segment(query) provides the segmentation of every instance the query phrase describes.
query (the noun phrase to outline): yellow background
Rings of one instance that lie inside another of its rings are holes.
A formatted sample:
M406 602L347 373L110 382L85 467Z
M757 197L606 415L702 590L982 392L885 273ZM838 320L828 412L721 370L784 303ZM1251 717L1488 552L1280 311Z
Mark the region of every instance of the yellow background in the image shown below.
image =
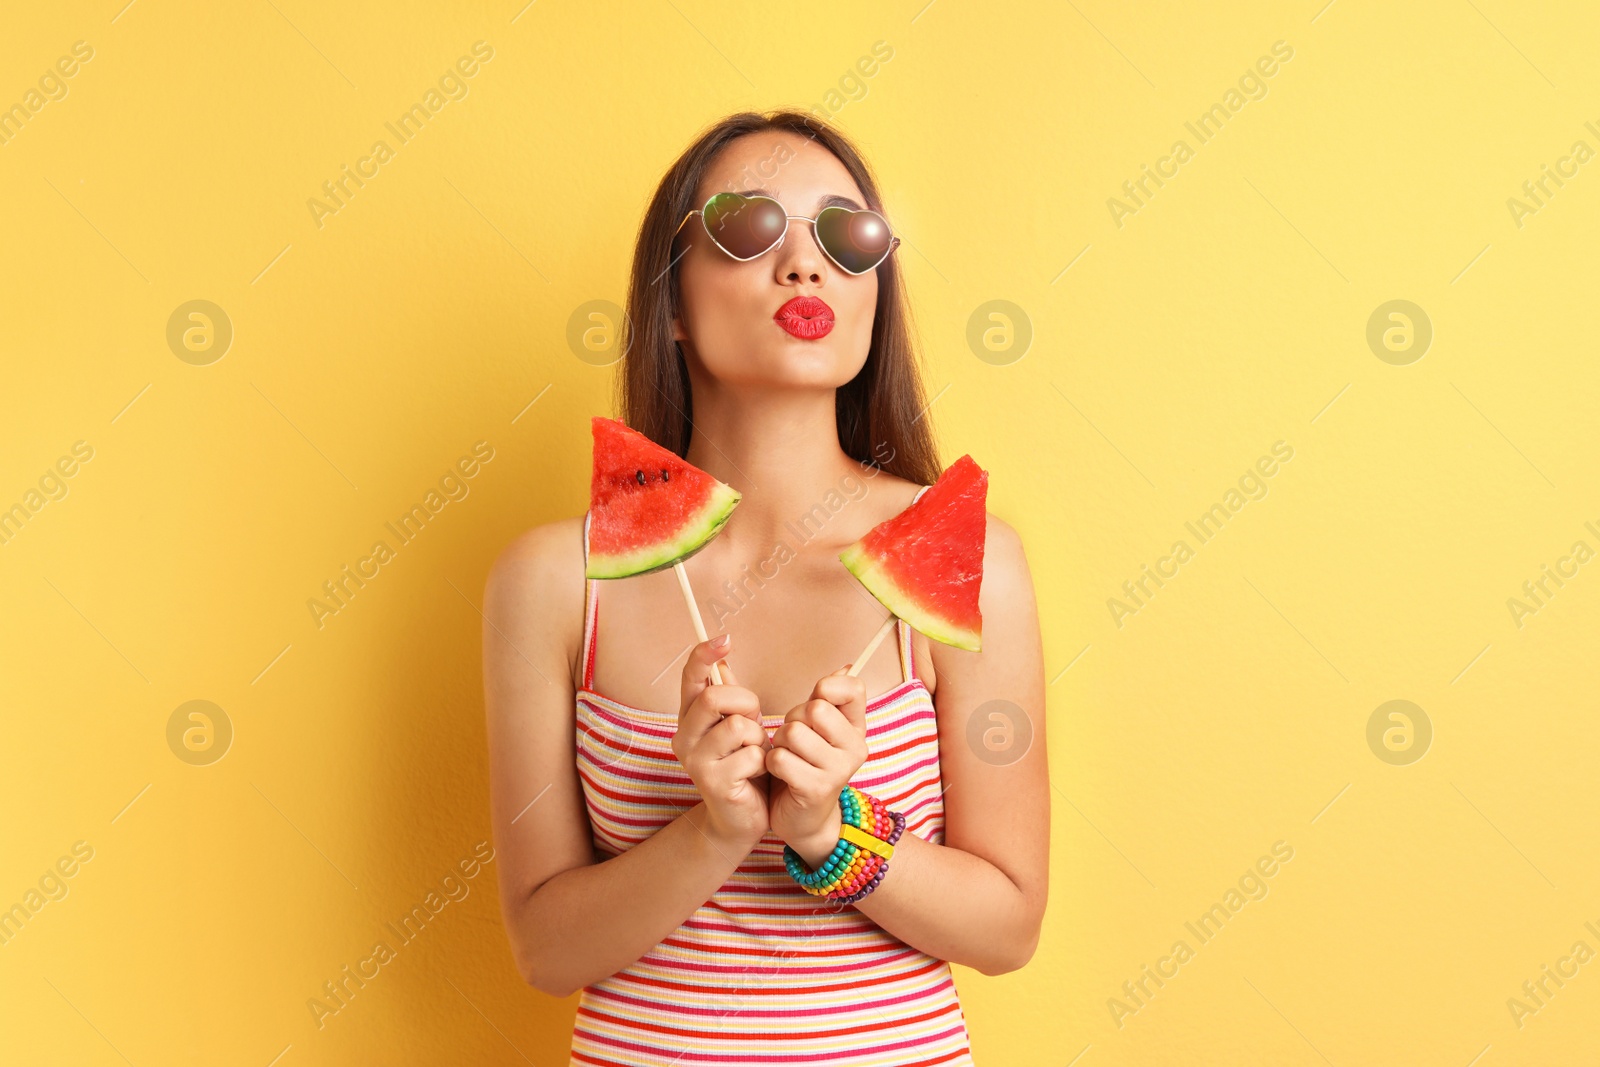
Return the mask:
M500 925L491 864L321 1030L305 1004L489 835L477 609L488 564L516 532L586 507L590 414L609 414L613 368L580 360L565 339L574 308L622 297L634 231L658 175L706 122L742 108L819 107L859 140L880 175L915 301L944 463L969 450L991 473L990 508L1022 533L1042 605L1054 809L1051 900L1043 941L1030 967L998 978L956 973L980 1064L1553 1064L1600 1053L1600 961L1591 960L1519 1027L1506 1002L1600 925L1595 706L1600 563L1589 562L1519 628L1506 603L1600 524L1594 319L1600 161L1590 161L1519 228L1506 202L1600 125L1600 18L1590 4L1312 2L818 5L751 15L744 4L705 4L187 2L10 5L0 40L0 105L18 101L80 39L95 53L0 151L4 220L0 506L15 504L80 439L95 453L0 552L0 671L4 678L0 907L20 900L77 840L95 854L0 952L6 1062L134 1065L562 1062L573 1010L520 984ZM319 630L305 604L481 440L494 454L421 535ZM481 39L495 55L340 211L316 224L307 203ZM1280 439L1294 458L1121 627L1106 605ZM1120 1027L1107 1005L1280 840L1295 850L1252 901ZM168 718L196 698L222 707L235 734L223 760L192 767L167 746ZM1392 366L1367 347L1368 317L1393 298L1417 303L1435 330L1423 359ZM195 367L168 348L168 317L195 298L221 306L235 334L223 359ZM1424 709L1432 747L1409 766L1380 761L1365 734L1374 708L1400 698ZM1034 334L1021 359L989 363L967 346L968 318L990 299L1020 307ZM1184 130L1281 39L1294 53L1209 144ZM1120 228L1106 203L1182 137L1196 154ZM854 86L846 76L880 39L894 56Z

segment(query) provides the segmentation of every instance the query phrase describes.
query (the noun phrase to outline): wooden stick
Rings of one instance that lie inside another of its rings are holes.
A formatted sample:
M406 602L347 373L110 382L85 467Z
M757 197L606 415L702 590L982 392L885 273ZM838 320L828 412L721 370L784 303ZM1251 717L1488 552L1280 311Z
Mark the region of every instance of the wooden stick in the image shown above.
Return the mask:
M683 563L679 561L673 565L679 585L689 609L698 641L703 642L709 638L703 623L702 617L691 589ZM715 684L722 684L722 676L715 661L711 666L713 680Z
M847 676L857 677L867 661L886 637L896 621L896 616L891 614L879 628L867 646L855 659L847 672Z

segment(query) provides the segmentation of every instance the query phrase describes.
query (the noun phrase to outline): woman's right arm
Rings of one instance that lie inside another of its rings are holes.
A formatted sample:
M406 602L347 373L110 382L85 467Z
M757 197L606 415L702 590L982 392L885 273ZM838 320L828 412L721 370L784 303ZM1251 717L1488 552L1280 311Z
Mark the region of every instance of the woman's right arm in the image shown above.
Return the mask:
M709 665L716 656L707 643L695 647L685 667L681 721L674 748L704 798L649 838L615 857L598 862L576 765L573 669L582 639L573 640L573 620L583 615L582 519L542 525L519 538L499 556L485 584L483 661L490 769L491 813L502 913L518 969L530 986L562 998L631 964L662 941L721 887L767 829L765 788L749 781L764 769L764 735L753 693L736 685L709 686Z

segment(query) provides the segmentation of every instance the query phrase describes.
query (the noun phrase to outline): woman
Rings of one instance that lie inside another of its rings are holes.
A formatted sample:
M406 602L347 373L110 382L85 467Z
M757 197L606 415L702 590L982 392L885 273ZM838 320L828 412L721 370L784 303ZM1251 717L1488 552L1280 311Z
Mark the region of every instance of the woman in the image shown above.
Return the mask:
M581 991L570 1061L583 1064L963 1064L973 1062L948 960L994 976L1023 966L1035 951L1047 895L1048 811L1042 655L1032 582L1018 537L1007 524L987 518L980 654L929 641L902 623L855 679L836 666L856 654L886 616L837 559L842 548L905 508L940 472L913 355L900 273L877 188L859 154L839 133L803 114L733 115L700 136L663 177L642 224L633 264L619 402L623 421L743 493L722 533L684 564L717 639L698 644L671 570L606 582L584 580L582 515L535 528L506 548L487 579L484 638L493 821L504 919L523 978L554 997ZM845 794L877 801L882 842L896 811L905 823L873 882L823 896L801 883L842 845ZM1006 748L1019 719L1029 743Z

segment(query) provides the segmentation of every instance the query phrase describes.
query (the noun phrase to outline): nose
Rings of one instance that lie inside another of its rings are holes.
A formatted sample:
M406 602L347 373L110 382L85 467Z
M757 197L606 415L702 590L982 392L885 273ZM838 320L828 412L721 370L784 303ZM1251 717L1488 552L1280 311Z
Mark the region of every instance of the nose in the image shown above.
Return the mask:
M806 217L788 216L788 227L785 233L785 239L776 251L774 266L776 280L783 284L792 284L808 282L814 285L823 285L827 275L827 260L817 243L814 228ZM797 238L791 231L797 226L806 234Z

